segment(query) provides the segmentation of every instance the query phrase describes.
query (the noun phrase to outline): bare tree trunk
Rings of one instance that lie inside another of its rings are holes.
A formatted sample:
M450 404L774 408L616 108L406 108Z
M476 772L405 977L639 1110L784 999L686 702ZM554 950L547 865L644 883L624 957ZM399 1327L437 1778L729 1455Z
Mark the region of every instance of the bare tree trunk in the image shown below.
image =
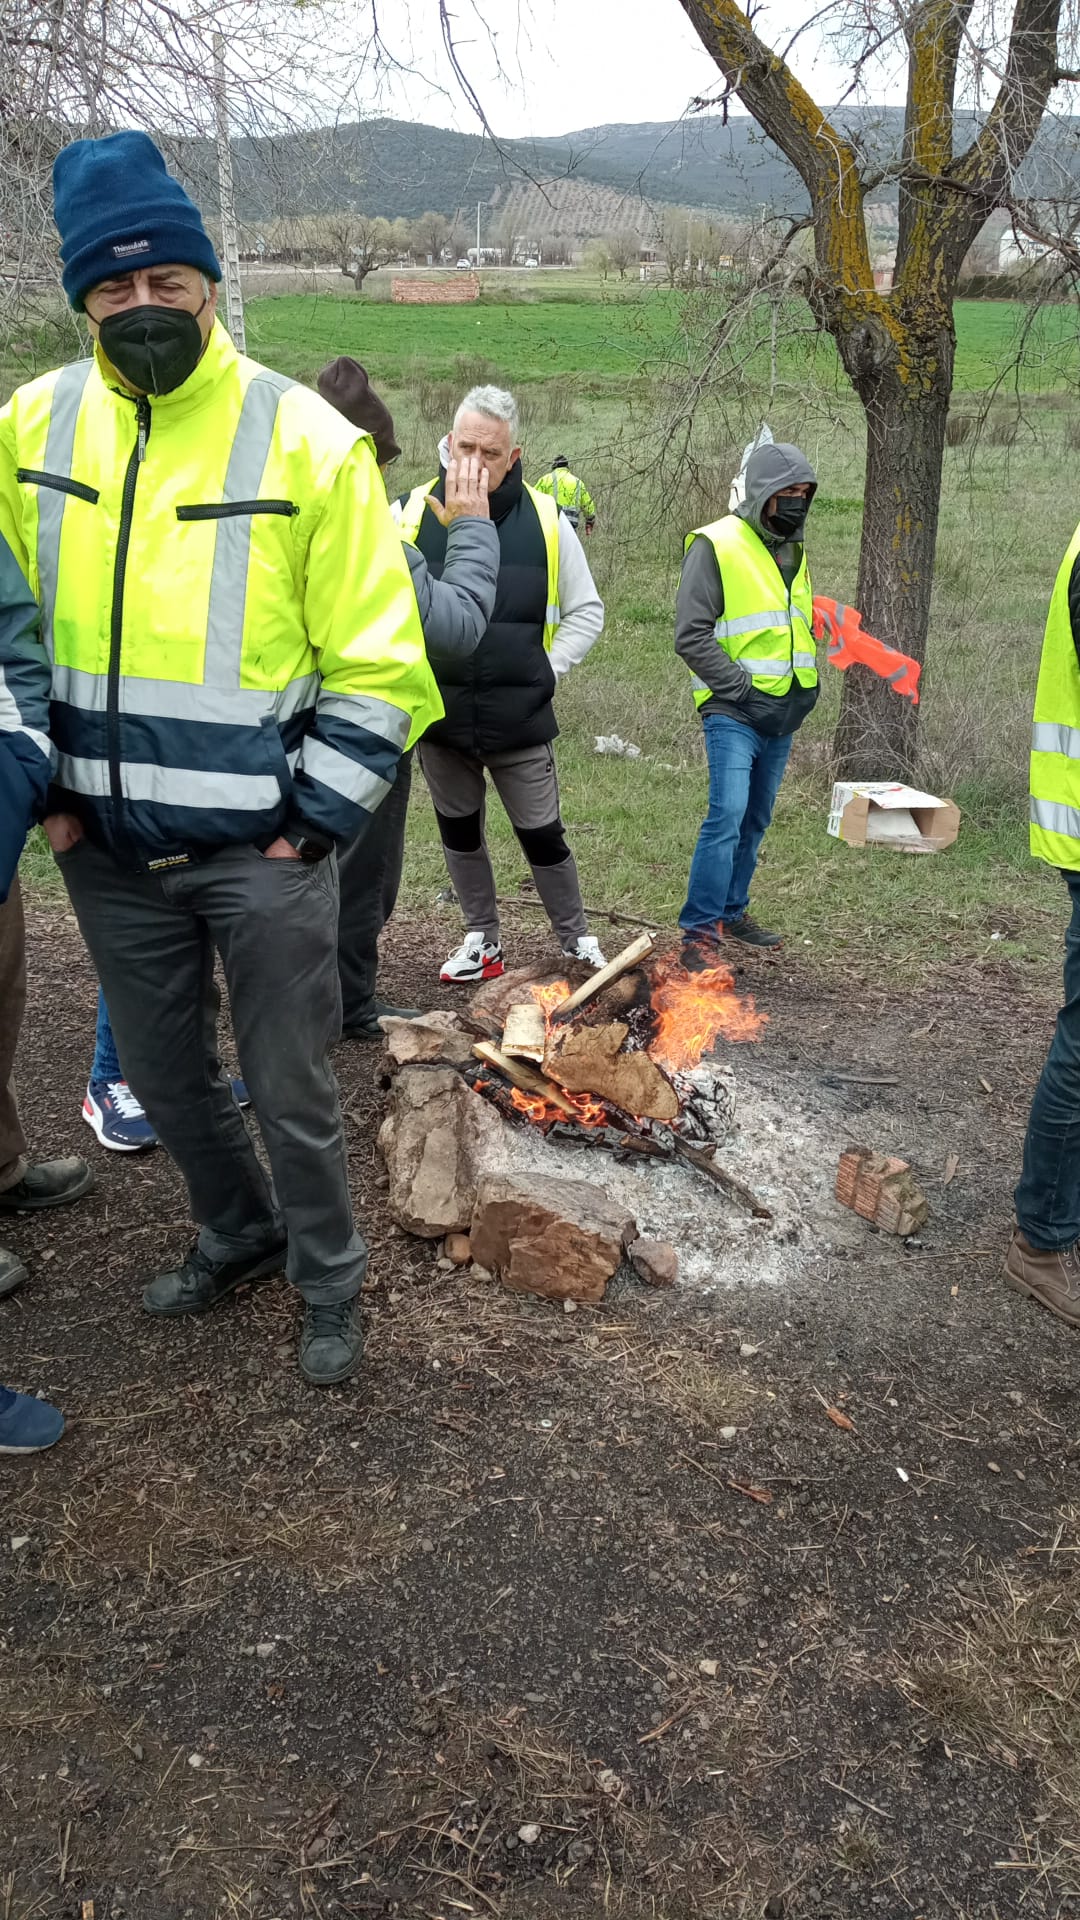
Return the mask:
M867 632L923 662L926 650L944 450L955 344L951 323L945 319L912 348L885 366L864 360L865 336L856 345L862 365L851 370L867 413L867 449L864 509L856 600ZM843 778L912 779L915 766L918 711L866 668L856 666L845 671L840 716L835 738L836 769ZM851 359L852 341L842 343L845 360Z

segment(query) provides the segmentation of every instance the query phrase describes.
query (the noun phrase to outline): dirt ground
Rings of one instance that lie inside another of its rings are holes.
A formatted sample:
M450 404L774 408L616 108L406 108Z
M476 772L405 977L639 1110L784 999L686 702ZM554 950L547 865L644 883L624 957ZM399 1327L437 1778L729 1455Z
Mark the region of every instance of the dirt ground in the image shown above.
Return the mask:
M868 1231L800 1283L658 1294L619 1282L601 1309L567 1313L436 1268L437 1247L404 1238L386 1218L375 1148L377 1050L345 1042L338 1053L356 1197L371 1238L367 1362L358 1381L323 1396L303 1385L294 1360L298 1310L281 1279L195 1324L158 1324L139 1310L139 1279L182 1252L190 1232L178 1178L161 1152L131 1160L101 1153L77 1117L93 1028L93 984L72 921L48 903L31 914L31 999L20 1070L24 1110L38 1153L91 1152L100 1184L84 1205L3 1229L33 1270L31 1284L0 1307L0 1377L58 1400L70 1427L55 1453L0 1464L0 1920L285 1920L285 1916L574 1917L994 1917L1080 1914L1080 1677L1077 1628L1076 1336L1007 1289L999 1271L1026 1107L1053 1016L1006 972L939 974L915 995L880 967L863 983L804 975L798 951L745 963L769 1029L735 1064L767 1090L811 1106L844 1144L889 1144L911 1157L931 1199L931 1224L910 1247ZM429 1006L444 929L403 919L391 932L383 990ZM723 1279L724 1207L717 1195L717 1279ZM542 942L522 932L514 958L539 958Z

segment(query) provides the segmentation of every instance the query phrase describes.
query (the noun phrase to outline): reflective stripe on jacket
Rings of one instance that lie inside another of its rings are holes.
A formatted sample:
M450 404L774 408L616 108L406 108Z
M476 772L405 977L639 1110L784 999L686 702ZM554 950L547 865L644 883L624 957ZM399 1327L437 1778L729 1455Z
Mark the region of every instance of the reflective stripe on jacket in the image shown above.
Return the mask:
M746 672L758 692L774 695L787 694L794 678L802 687L814 688L818 681L813 632L813 595L804 549L790 590L767 546L746 522L733 513L686 536L685 552L696 538L708 539L715 553L723 587L723 617L716 622L715 637L729 658ZM695 674L691 675L695 704L701 708L712 696L710 688Z
M415 596L369 442L312 392L238 354L223 327L215 326L195 373L172 394L139 400L106 379L96 358L65 367L18 389L0 415L0 525L41 604L43 637L37 668L50 687L49 729L56 759L51 805L78 812L92 836L119 853L144 860L272 836L288 818L335 841L350 839L389 791L401 753L443 709L425 654Z
M535 484L535 490L553 497L558 507L576 516L583 514L591 521L595 516L595 506L591 496L581 480L567 469L559 468L545 474Z
M1080 551L1080 530L1078 526L1057 575L1046 623L1034 709L1030 771L1030 849L1034 856L1058 868L1080 871L1080 671L1069 606L1069 588L1073 568Z
M547 600L543 639L545 650L550 649L560 623L559 590L559 550L558 511L553 501L526 484L523 490L533 502L543 534L547 559ZM414 488L403 502L397 524L401 540L410 545L416 545L421 523L426 509L426 499L438 483L436 478L429 482Z

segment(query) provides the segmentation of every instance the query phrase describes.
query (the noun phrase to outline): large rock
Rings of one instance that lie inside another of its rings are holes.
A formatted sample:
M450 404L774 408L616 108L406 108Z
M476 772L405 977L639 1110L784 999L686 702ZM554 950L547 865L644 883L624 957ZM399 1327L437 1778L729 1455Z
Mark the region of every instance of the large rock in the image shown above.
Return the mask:
M390 1062L397 1066L415 1063L443 1063L454 1066L462 1066L472 1062L475 1037L462 1027L459 1016L451 1011L436 1010L415 1019L406 1019L399 1016L384 1016L379 1023L385 1036L386 1053Z
M389 1172L388 1205L395 1220L408 1231L430 1239L469 1229L476 1203L478 1171L486 1144L490 1152L501 1135L502 1124L495 1110L468 1086L459 1073L447 1066L405 1065L394 1080L388 1113L377 1138Z
M609 1199L604 1190L587 1182L554 1177L496 1174L480 1177L470 1236L473 1257L477 1264L495 1273L512 1290L591 1303L600 1301L636 1230L632 1214Z

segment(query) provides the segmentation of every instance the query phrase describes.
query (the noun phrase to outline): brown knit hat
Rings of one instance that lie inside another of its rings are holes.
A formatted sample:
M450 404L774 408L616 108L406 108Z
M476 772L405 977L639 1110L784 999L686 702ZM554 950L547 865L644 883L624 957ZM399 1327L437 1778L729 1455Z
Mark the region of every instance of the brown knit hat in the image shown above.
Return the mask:
M317 384L320 394L357 428L370 434L373 440L379 465L385 466L399 455L401 450L394 436L394 424L389 409L372 388L366 371L360 363L348 356L341 356L319 373Z

